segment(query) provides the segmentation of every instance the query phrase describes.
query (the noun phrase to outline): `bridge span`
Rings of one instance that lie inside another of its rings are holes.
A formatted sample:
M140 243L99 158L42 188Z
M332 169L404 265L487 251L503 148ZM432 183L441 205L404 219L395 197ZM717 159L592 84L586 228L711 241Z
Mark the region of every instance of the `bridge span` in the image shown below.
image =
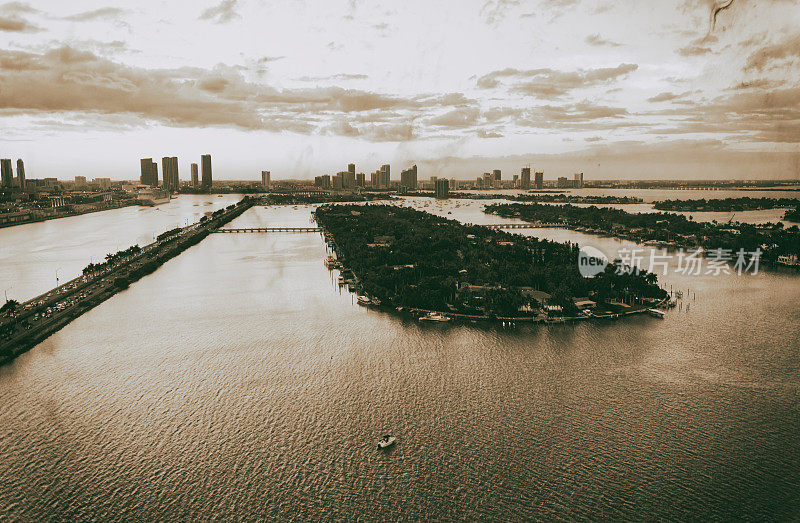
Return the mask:
M552 228L563 227L566 225L562 223L543 223L537 222L535 223L513 224L497 224L483 225L486 227L492 229L519 229L542 228Z
M210 232L217 233L250 233L273 232L320 232L324 229L320 227L254 227L250 228L222 228L216 229Z

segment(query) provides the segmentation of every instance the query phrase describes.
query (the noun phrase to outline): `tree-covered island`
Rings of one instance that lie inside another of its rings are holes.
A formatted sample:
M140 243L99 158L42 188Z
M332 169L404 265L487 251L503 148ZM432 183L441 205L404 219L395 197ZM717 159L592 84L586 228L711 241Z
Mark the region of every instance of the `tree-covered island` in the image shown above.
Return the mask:
M760 259L767 262L777 262L778 256L800 254L800 231L796 225L785 229L781 223L757 225L737 222L726 223L708 222L698 222L682 214L666 213L630 213L616 208L581 207L570 205L515 204L492 204L485 208L484 212L510 218L518 218L529 222L558 223L590 233L613 236L643 243L650 243L673 248L702 248L707 251L715 249L725 249L735 253L742 249L749 253L761 249Z
M382 205L325 205L316 210L316 221L324 228L342 266L353 273L364 293L377 298L385 305L485 317L541 318L556 311L559 316L578 316L576 303L596 305L597 314L644 308L665 297L665 293L656 283L656 275L651 273L618 273L611 264L604 273L592 278L584 278L578 271L578 249L576 245L511 234L481 226L469 225L405 207Z
M657 201L653 203L654 208L658 210L669 211L686 211L699 212L703 211L722 212L757 210L787 208L793 208L800 205L800 200L793 198L760 198L741 197L737 198L702 199L684 200L669 200Z

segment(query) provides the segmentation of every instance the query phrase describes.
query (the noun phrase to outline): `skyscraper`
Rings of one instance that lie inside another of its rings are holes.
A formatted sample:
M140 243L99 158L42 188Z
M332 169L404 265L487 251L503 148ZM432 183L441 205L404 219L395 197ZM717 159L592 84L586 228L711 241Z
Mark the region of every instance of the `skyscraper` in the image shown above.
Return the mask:
M201 155L202 187L209 189L212 187L212 171L211 154Z
M3 188L11 188L13 185L13 173L11 159L0 159L0 177Z
M435 193L435 198L443 198L445 199L449 197L449 180L445 178L440 179L436 179L434 183Z
M270 171L262 171L262 185L265 190L268 191L270 190L271 180L271 175Z
M531 189L531 169L528 165L528 167L523 167L521 171L521 189Z
M484 189L488 189L492 187L493 185L492 180L493 182L493 178L491 173L484 173L483 178L483 187Z
M144 185L148 185L152 187L157 187L158 183L158 173L157 164L151 160L153 158L145 158L140 160L141 170L140 183Z
M576 188L583 188L584 181L583 180L583 174L582 172L580 173L575 173L574 176L574 180L573 187Z
M417 172L417 166L413 165L410 169L402 171L401 174L401 182L400 180L401 187L404 187L410 190L416 190L418 181Z
M356 186L361 187L365 187L365 174L363 173L357 173L356 178Z
M179 186L178 165L177 157L162 157L162 165L163 187L164 189L172 192L177 190Z
M21 189L25 189L26 185L25 174L24 164L22 159L17 159L17 172L18 184Z
M535 172L535 188L539 190L543 189L543 172Z
M191 163L190 167L191 177L191 181L192 187L196 188L198 185L198 164L196 163Z
M497 169L493 170L493 175L492 186L500 189L501 185L501 170Z
M348 173L350 173L355 177L356 172L355 171L355 165L354 163L350 163L349 165L348 163Z

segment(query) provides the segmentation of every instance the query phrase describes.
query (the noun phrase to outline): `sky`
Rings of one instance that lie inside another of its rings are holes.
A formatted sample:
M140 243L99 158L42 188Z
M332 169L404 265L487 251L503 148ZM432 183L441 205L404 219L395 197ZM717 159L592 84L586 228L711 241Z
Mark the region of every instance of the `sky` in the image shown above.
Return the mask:
M587 179L800 179L800 0L478 0L414 0L384 2L360 0L227 0L114 2L114 1L11 1L0 6L0 157L25 159L27 177L139 179L139 157L179 156L179 174L184 180L203 152L212 154L215 179L260 179L261 170L271 170L273 179L306 178L345 170L350 161L367 174L389 162L394 176L415 162L422 180L435 175L469 180L498 167L508 179L527 164L550 179L581 171Z

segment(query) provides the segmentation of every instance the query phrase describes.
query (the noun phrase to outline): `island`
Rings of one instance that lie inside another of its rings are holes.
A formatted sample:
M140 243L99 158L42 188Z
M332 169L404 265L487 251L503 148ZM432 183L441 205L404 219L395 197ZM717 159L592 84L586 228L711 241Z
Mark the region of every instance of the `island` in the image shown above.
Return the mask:
M578 272L578 245L511 234L484 226L468 225L407 207L369 204L365 205L323 205L316 210L315 216L336 256L336 263L346 279L371 303L394 309L445 314L450 318L541 321L616 315L647 310L666 298L666 292L658 286L656 274L619 271L612 265L594 278L585 278Z
M793 198L760 198L741 197L737 198L732 198L680 200L669 200L657 201L653 203L654 208L658 210L669 211L689 211L698 212L703 211L722 212L756 210L787 208L793 208L800 205L800 200Z
M785 214L783 218L785 220L793 222L800 222L800 204L796 208L788 210Z
M722 249L735 253L741 249L749 253L761 249L761 260L768 263L777 263L781 257L800 254L800 231L796 225L785 229L781 223L770 223L757 225L737 222L720 223L716 222L699 222L682 214L661 212L647 213L630 213L616 208L582 207L570 205L514 204L491 204L485 208L484 212L510 218L516 218L529 222L551 223L589 233L610 236L661 247L691 249L701 247L706 251Z

